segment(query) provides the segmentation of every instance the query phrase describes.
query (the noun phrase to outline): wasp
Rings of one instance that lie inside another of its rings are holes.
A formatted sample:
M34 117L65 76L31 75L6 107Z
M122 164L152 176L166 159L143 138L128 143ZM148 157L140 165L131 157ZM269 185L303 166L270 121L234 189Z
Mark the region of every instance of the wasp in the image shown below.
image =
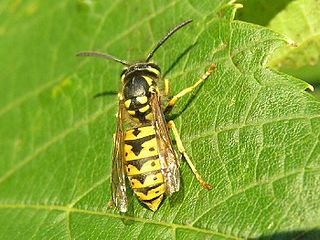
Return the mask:
M157 210L165 197L170 195L175 192L179 191L180 185L179 163L169 133L171 128L179 151L190 167L195 176L203 188L210 190L211 186L202 179L185 150L176 127L173 120L167 121L166 116L172 109L181 97L191 92L199 86L208 78L215 68L213 63L194 85L183 90L168 101L165 107L163 98L168 95L169 89L169 82L165 78L162 91L158 86L160 81L162 80L160 67L150 61L154 54L162 44L177 31L193 21L191 19L181 23L173 28L162 38L148 55L145 61L133 63L122 60L110 55L98 52L79 52L77 56L99 57L120 63L125 66L121 76L122 87L118 95L119 102L118 103L117 124L116 132L114 136L114 144L112 166L112 175L111 188L113 201L121 213L125 213L128 209L127 188L127 182L128 182L139 201L146 207L153 211Z

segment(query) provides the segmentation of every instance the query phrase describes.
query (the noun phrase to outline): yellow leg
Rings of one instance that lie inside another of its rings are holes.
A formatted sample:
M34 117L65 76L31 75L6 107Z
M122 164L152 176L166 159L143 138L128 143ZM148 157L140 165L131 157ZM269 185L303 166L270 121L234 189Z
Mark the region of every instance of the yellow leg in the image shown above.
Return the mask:
M168 96L169 92L169 80L168 79L164 79L164 92L165 96Z
M193 173L202 187L208 190L212 190L212 186L203 180L201 176L196 169L191 160L187 154L181 140L180 136L176 127L173 121L169 121L168 124L168 128L172 129L177 145L179 151L185 159L188 164L190 167Z
M193 91L207 79L211 74L216 67L215 63L214 65L213 63L209 68L194 85L190 87L186 88L173 97L172 98L169 102L167 106L164 111L164 113L166 113L170 112L179 99L183 96Z

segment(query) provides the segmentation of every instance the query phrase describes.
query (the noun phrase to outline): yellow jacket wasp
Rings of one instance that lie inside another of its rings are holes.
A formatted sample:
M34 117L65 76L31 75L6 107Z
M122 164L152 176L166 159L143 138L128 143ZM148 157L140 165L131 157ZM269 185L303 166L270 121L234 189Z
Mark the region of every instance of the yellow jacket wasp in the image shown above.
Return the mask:
M128 181L136 196L144 205L153 211L157 210L165 196L168 196L175 192L179 191L180 183L179 165L172 143L169 133L169 129L173 130L179 152L183 155L202 187L206 189L211 190L211 186L203 180L188 156L183 146L178 132L173 121L166 122L165 114L171 111L173 107L180 98L186 94L191 92L205 81L214 70L215 66L213 63L194 85L183 90L172 98L168 103L166 107L162 106L163 101L162 96L168 96L168 80L164 80L164 90L160 91L158 87L158 83L161 79L161 70L156 64L149 62L156 50L170 37L178 30L192 22L192 20L188 20L181 23L168 32L158 43L155 47L149 54L144 62L131 63L103 53L95 52L80 52L76 56L86 56L99 57L115 61L126 66L121 75L122 89L118 95L119 103L117 117L117 127L114 139L114 145L112 167L112 193L113 201L120 212L126 212L128 208L128 203L126 189L126 174L128 178ZM124 124L126 123L132 127L125 129Z

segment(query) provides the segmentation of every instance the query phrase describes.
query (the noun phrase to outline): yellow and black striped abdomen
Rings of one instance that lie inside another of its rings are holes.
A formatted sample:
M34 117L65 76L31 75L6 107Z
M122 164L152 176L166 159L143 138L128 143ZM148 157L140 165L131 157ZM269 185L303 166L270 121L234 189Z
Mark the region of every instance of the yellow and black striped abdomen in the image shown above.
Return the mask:
M124 143L125 141L124 150L127 175L131 186L138 199L153 211L157 210L164 197L165 189L164 179L162 174L157 143L154 126L145 126L127 130L125 136Z

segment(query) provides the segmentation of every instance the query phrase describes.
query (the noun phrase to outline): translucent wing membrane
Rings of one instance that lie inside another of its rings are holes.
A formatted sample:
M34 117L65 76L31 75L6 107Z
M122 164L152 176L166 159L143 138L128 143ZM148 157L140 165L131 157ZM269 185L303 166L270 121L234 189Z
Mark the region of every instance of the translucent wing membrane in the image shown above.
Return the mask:
M125 168L124 161L123 146L124 142L123 121L124 116L123 109L124 109L122 101L120 99L117 117L117 127L114 139L113 159L112 162L112 179L111 183L112 195L113 200L116 206L120 212L127 212L128 201L126 194L126 183Z
M162 168L162 172L164 176L165 180L166 190L166 195L170 195L174 192L179 191L180 185L180 178L179 167L174 149L173 150L172 143L171 138L170 138L166 121L160 105L160 101L158 93L153 93L151 97L151 107L153 112L154 118L154 123L158 145L159 151L159 156Z

